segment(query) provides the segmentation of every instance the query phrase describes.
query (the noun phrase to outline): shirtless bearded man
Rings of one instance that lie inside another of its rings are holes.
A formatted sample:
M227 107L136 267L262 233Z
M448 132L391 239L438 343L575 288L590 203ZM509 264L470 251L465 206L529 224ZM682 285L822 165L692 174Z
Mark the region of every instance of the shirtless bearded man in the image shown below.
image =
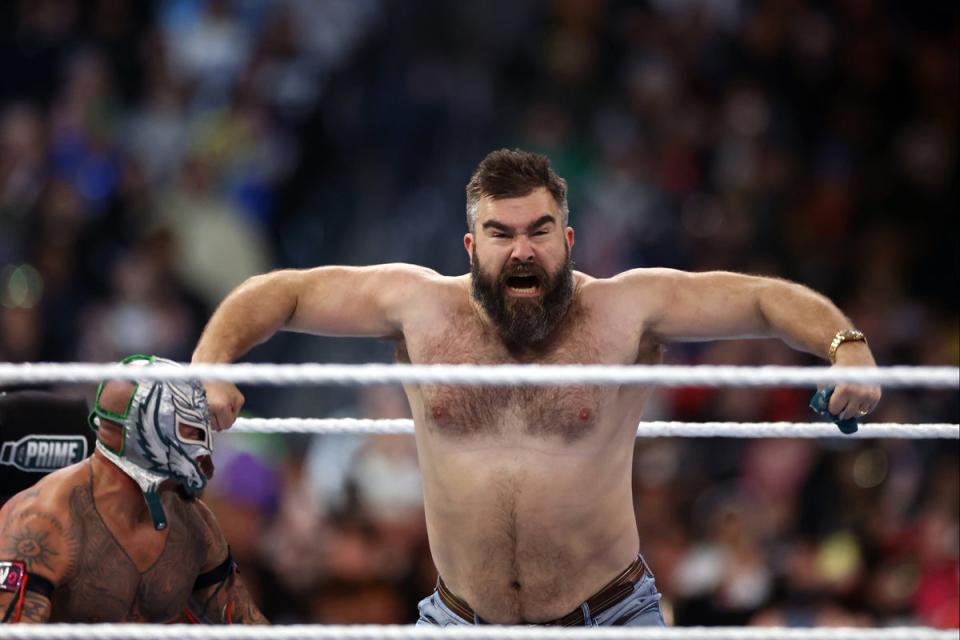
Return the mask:
M29 489L15 495L0 511L0 620L7 622L209 622L266 623L241 583L222 532L210 510L197 498L212 473L212 443L204 388L199 382L109 382L100 385L91 422L97 432L96 451L87 459L46 476ZM129 366L176 366L171 361L136 355L124 361Z
M467 185L467 232L463 241L471 266L470 274L448 278L425 268L403 264L280 271L251 278L228 296L211 319L194 353L194 363L231 362L281 329L331 336L389 337L397 341L399 361L421 364L456 363L646 364L659 362L662 346L672 341L777 337L794 348L833 360L837 366L874 366L871 353L848 319L824 297L793 282L722 272L688 273L666 269L636 269L602 280L570 269L574 232L567 224L566 183L554 173L545 157L525 152L500 150L485 157ZM441 580L436 592L420 604L421 623L663 624L653 580L640 558L631 487L632 455L636 429L649 390L632 386L510 388L408 385L406 391L414 417L430 546ZM879 388L840 385L830 398L830 410L844 418L869 413L880 399ZM244 399L232 384L207 384L211 412L217 428L230 427Z

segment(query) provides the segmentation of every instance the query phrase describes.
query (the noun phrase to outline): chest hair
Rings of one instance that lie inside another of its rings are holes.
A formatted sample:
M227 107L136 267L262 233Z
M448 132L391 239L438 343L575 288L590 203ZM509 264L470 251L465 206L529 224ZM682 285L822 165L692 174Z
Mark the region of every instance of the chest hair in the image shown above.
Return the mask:
M605 400L615 392L607 388L592 386L488 386L420 385L418 390L423 403L424 416L430 426L445 436L463 438L502 434L507 425L519 425L525 435L555 437L569 442L579 440L591 432ZM596 340L585 329L585 311L574 305L563 324L542 349L511 352L492 329L485 325L472 310L458 314L440 334L420 336L409 344L401 342L397 350L397 361L424 364L595 364L599 362L600 350Z

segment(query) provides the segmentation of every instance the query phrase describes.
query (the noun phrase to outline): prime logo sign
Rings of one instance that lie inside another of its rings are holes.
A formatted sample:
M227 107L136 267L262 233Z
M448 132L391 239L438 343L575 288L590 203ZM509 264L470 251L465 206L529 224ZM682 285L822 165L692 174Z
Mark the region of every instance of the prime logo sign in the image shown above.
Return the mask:
M0 465L12 466L22 471L42 473L50 472L83 460L87 455L87 440L82 436L27 435L14 442L4 442L0 456Z

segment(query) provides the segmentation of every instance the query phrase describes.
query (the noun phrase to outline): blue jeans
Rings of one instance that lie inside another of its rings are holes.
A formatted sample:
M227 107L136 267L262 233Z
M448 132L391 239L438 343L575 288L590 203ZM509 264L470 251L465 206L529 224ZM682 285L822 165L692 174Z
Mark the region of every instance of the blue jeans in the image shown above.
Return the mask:
M614 605L597 616L593 616L586 602L581 605L583 612L586 626L666 626L660 607L661 594L657 591L654 576L648 571L634 586L633 592ZM417 625L435 625L442 626L475 624L477 620L466 620L457 615L443 603L436 590L431 595L421 601L418 606L419 614Z

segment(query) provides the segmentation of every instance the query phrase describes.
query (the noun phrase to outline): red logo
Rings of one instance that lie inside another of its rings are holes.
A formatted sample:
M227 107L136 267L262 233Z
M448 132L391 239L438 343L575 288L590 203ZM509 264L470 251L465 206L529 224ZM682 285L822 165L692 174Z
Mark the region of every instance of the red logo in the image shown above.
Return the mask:
M21 586L26 572L24 563L19 561L0 561L0 592L11 592L15 593L19 592Z

